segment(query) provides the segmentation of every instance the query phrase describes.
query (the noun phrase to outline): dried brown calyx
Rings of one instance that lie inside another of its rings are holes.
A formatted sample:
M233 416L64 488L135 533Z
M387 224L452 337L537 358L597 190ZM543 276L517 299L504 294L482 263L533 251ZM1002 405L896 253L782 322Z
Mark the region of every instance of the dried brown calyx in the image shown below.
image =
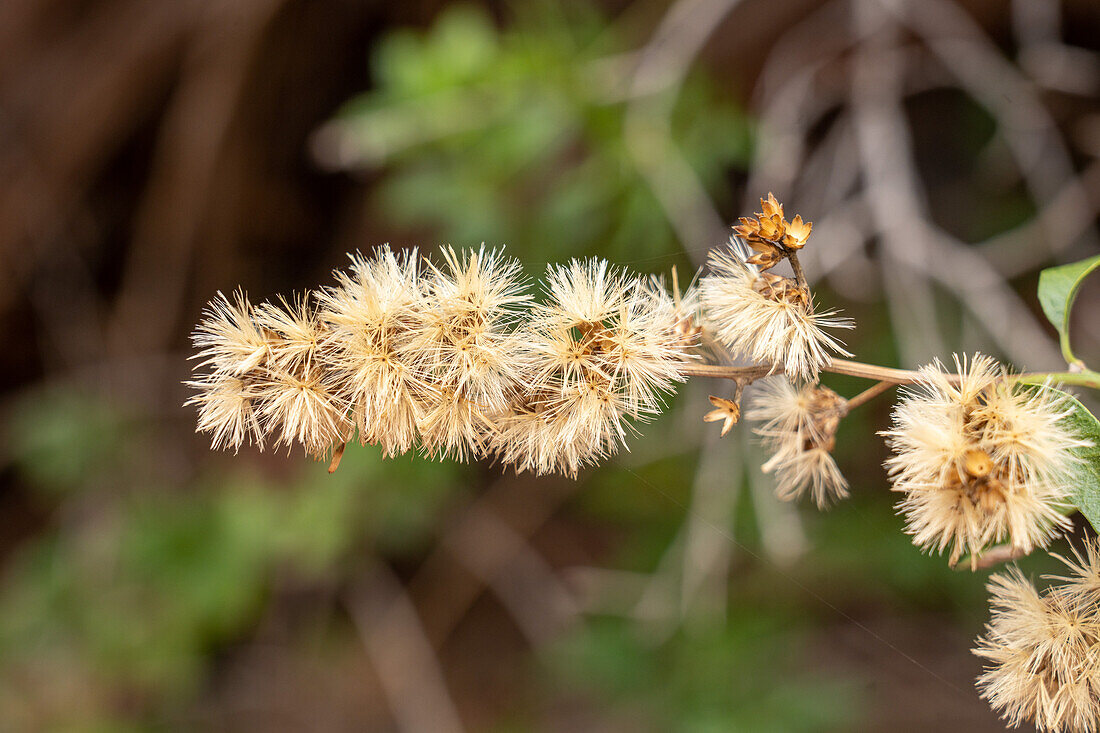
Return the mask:
M812 223L803 221L799 214L789 221L784 218L783 207L770 192L767 199L761 199L761 211L756 213L756 217L740 217L740 224L733 227L734 232L756 253L745 261L767 271L805 246L812 229Z
M837 430L842 419L848 412L847 401L834 391L824 386L818 385L807 390L806 395L806 429L803 434L803 451L822 449L830 452L835 448Z
M961 466L957 470L949 472L945 480L945 487L957 491L960 501L968 501L975 507L985 512L994 512L1006 502L1006 485L997 475L1002 472L993 462L988 453L980 449L970 449L963 457Z
M760 274L752 284L753 289L765 297L778 303L786 303L810 309L811 297L808 289L802 286L794 279L765 272Z
M710 395L709 400L715 408L703 416L704 422L711 422L722 421L721 437L725 437L734 424L739 422L741 414L740 402L742 390L742 385L738 382L736 393L732 400Z

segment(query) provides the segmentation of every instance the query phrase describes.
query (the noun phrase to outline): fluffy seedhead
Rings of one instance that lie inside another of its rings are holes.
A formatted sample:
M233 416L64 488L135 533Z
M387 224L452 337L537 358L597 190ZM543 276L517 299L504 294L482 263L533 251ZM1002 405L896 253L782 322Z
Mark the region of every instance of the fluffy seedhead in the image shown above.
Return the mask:
M207 310L192 339L199 349L197 369L210 369L188 384L198 391L187 403L199 406L198 430L211 433L214 447L238 449L247 440L263 448L265 438L271 438L276 446L300 443L310 455L321 456L350 429L344 417L345 406L326 384L328 331L320 322L314 304L308 297L253 307L241 292L231 300L220 293Z
M1074 448L1085 445L1063 419L1071 408L1062 394L1049 389L1019 385L1009 379L1005 369L989 357L978 355L969 360L956 358L956 376L948 376L939 361L922 369L923 380L908 391L894 410L892 429L883 433L894 455L886 461L895 491L905 494L899 506L917 546L940 553L950 547L950 561L953 565L965 551L973 558L988 545L1007 541L1021 554L1046 545L1057 534L1071 525L1065 515Z
M1093 541L1085 544L1083 550L1073 548L1072 557L1068 558L1054 554L1070 569L1070 574L1066 576L1050 576L1051 579L1064 581L1072 591L1085 602L1100 606L1100 543Z
M418 393L432 395L420 423L421 437L425 450L434 455L460 458L484 456L488 432L494 431L494 418L509 411L526 373L520 339L515 330L531 297L526 293L519 262L483 246L478 250L459 253L449 247L442 249L443 266L430 265L423 284L423 303L413 319L408 339L402 348L402 356L412 365Z
M671 283L672 315L674 322L673 331L678 338L680 346L686 349L695 349L706 345L709 327L703 306L699 284L700 270L686 287L682 288L675 265L671 271ZM649 280L650 287L659 292L666 292L666 280L660 276L651 276Z
M307 295L290 302L281 300L279 305L264 303L256 311L257 322L269 340L269 357L265 366L266 378L262 383L260 404L264 431L275 438L275 445L289 448L295 443L300 444L309 455L324 456L334 444L347 437L351 427L346 418L346 406L327 383L329 358L326 351L333 346L328 329L321 323L314 303Z
M561 473L574 478L581 469L616 453L625 440L630 427L624 419L625 406L621 397L595 381L586 384L543 391L498 422L499 431L494 437L493 447L503 464L512 466L517 472L531 471L537 475Z
M592 259L549 268L545 282L546 301L536 306L521 333L527 390L509 415L500 420L500 433L494 437L494 447L504 463L540 474L559 471L573 475L582 467L618 451L630 429L625 418L644 419L661 411L663 394L684 378L681 372L692 339L682 333L683 314L658 282L633 277L601 260Z
M982 695L1013 726L1031 721L1040 731L1071 731L1075 733L1091 733L1100 727L1100 608L1092 591L1094 578L1099 574L1096 544L1091 542L1084 555L1076 555L1081 564L1069 563L1073 577L1068 585L1052 587L1041 593L1016 569L992 576L989 585L992 614L984 636L979 638L974 653L988 662L977 683Z
M762 443L773 454L761 468L765 473L774 472L777 480L777 495L784 500L797 499L808 493L819 507L823 508L848 495L848 485L831 454L841 419L847 414L847 402L834 391L821 385L794 386L787 379L771 378L761 385L746 416L763 424L753 430L761 437Z
M213 448L238 450L243 443L250 442L262 449L264 434L260 422L257 404L260 394L260 382L269 353L268 340L256 324L255 311L245 295L238 290L231 299L220 292L208 305L191 341L198 350L193 358L198 359L195 369L207 371L187 385L198 391L185 404L198 406L197 430L211 434Z
M413 325L424 306L416 252L395 253L387 245L368 258L360 254L353 256L350 270L335 272L337 285L319 293L322 319L331 336L328 387L349 406L349 418L357 429L360 442L378 445L386 456L404 453L416 444L419 434L417 425L424 403L432 396L415 377L413 361L404 349L412 336Z
M702 300L714 329L715 338L736 353L746 356L757 362L780 366L793 379L816 381L819 371L829 360L830 352L849 355L838 340L826 332L825 328L852 328L851 321L837 316L835 311L815 312L809 291L794 279L757 271L743 260L737 248L731 244L730 248L713 251L709 258L710 274L702 279Z

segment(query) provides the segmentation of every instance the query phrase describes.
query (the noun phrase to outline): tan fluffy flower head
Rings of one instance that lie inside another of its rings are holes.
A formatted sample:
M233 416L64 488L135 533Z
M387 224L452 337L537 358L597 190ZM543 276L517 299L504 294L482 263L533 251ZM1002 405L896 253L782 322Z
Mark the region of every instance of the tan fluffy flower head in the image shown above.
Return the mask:
M198 369L210 367L210 371L188 384L199 392L187 402L199 406L198 430L211 433L214 448L236 448L249 439L262 449L265 436L273 436L277 445L301 444L308 454L320 457L349 430L342 401L324 383L328 375L324 351L329 343L327 330L320 324L312 301L307 297L278 305L266 303L255 309L240 292L232 301L221 294L211 303L192 340L200 348Z
M319 321L315 306L307 295L292 302L282 301L280 305L265 303L257 309L258 324L270 337L267 379L263 384L261 406L265 432L277 436L275 445L284 445L289 448L295 443L302 445L308 454L319 457L325 455L332 445L348 437L351 427L345 418L346 408L327 383L328 369L325 351L331 346L330 333Z
M527 390L515 406L513 415L503 417L494 444L504 463L539 473L559 471L573 475L582 467L616 452L630 430L625 418L643 419L660 411L663 394L684 378L679 370L689 351L679 327L682 320L671 297L657 282L630 276L602 260L592 259L549 268L545 281L546 301L535 307L522 335Z
M412 360L402 349L411 337L411 328L418 314L424 307L415 251L398 254L385 245L371 256L353 255L350 270L336 272L337 285L319 293L323 320L330 332L333 345L330 357L330 385L348 405L361 442L377 444L387 457L407 452L418 440L417 421L428 396L415 378Z
M848 495L848 485L831 454L835 446L835 436L841 420L847 413L847 402L830 388L819 385L793 386L785 377L770 378L760 386L746 415L750 419L763 422L761 426L754 429L773 456L761 467L765 473L775 472L778 497L786 501L798 499L808 492L820 509Z
M1007 379L1006 370L989 357L978 355L969 360L956 358L956 375L947 375L939 361L922 369L923 380L911 389L894 409L892 428L883 433L894 455L886 462L895 490L905 495L898 505L917 546L941 553L949 547L952 565L966 552L974 556L992 543L1008 542L1021 553L1045 545L1071 522L1063 515L1071 488L1069 471L1075 460L1072 449L1084 445L1062 419L1070 408L1061 394L1045 388L1024 386Z
M1084 556L1077 554L1077 563L1068 563L1073 573L1068 585L1054 586L1041 593L1016 569L991 576L990 584L992 615L984 636L979 639L974 653L988 662L977 683L982 695L1013 727L1029 721L1042 731L1070 731L1074 733L1091 733L1100 728L1100 606L1096 601L1094 580L1100 573L1095 542L1090 542Z
M622 398L594 379L584 384L547 389L526 396L522 404L518 404L513 412L500 418L492 446L503 464L512 466L517 472L531 471L538 475L561 473L575 478L580 469L616 453L620 445L625 444L628 425L625 421L626 406Z
M712 273L702 279L702 299L716 338L734 352L748 357L757 362L779 365L793 379L815 381L820 368L828 362L831 352L849 355L838 340L826 332L825 328L851 328L850 320L837 317L835 311L815 312L811 294L793 279L767 273L759 273L742 259L734 241L728 249L712 251L708 261Z
M672 269L672 315L674 319L674 332L679 338L681 345L685 347L695 347L704 345L703 333L706 327L706 318L702 303L697 273L695 277L682 291L675 265ZM651 277L650 282L651 287L658 291L665 291L665 280L660 277Z
M484 456L487 433L493 430L493 417L507 410L525 374L519 339L515 331L524 306L531 297L526 294L519 261L505 257L500 249L487 251L483 245L479 250L460 253L449 247L442 249L443 267L429 266L431 271L424 284L424 300L428 305L417 312L407 343L402 348L406 359L413 364L419 392L431 395L431 404L419 424L425 449L433 454L461 459Z
M220 292L208 306L192 337L193 344L199 349L193 358L199 359L195 370L210 368L208 372L186 384L198 392L185 403L198 406L197 431L211 433L213 449L232 448L235 453L244 442L252 442L262 449L264 434L260 423L258 405L263 367L269 355L268 341L256 323L254 308L240 291L231 300Z

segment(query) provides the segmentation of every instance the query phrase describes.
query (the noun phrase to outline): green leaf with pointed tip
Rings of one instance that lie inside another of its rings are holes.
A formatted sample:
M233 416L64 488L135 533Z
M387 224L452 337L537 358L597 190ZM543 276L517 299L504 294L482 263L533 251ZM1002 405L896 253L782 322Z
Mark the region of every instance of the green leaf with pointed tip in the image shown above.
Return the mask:
M1070 395L1064 393L1073 411L1065 418L1078 437L1089 441L1092 445L1072 450L1080 460L1073 468L1074 477L1072 484L1074 488L1071 501L1096 530L1100 531L1100 421L1083 405Z
M1100 266L1100 255L1085 260L1044 270L1040 274L1038 289L1038 297L1044 312L1059 333L1062 352L1068 363L1077 361L1072 352L1069 339L1069 317L1076 294L1086 276Z

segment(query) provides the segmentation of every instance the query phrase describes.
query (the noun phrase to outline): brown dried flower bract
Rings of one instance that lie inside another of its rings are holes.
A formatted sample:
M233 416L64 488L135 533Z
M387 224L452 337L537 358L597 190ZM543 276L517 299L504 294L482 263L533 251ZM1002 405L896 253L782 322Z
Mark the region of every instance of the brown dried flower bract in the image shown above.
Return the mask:
M1005 369L989 357L977 355L969 360L956 358L957 377L949 378L939 361L922 369L923 381L911 388L894 410L892 429L883 433L894 454L886 463L893 481L893 489L905 495L898 506L918 547L943 552L950 546L950 561L953 565L964 552L975 558L987 545L1008 541L1021 555L1045 544L1071 524L1064 513L1071 488L1069 470L1076 460L1072 449L1085 445L1063 419L1070 408L1062 394L1049 389L1019 385L1010 380Z
M786 229L783 239L783 245L789 249L797 250L804 247L812 230L812 223L807 221L805 223L800 215L796 215L792 221L786 224Z
M754 265L764 270L770 269L805 246L812 229L812 223L803 220L799 214L790 221L785 220L783 206L770 192L767 199L761 199L761 211L757 213L755 218L747 217L739 217L739 224L733 227L735 235L743 240L755 253L746 260L747 264Z
M765 473L774 472L777 480L777 496L784 500L795 500L808 493L820 509L848 495L848 485L831 454L841 419L847 414L847 402L834 391L824 386L807 384L798 388L783 378L772 378L761 385L747 414L748 419L759 421L763 424L754 430L773 454L761 468Z
M707 398L716 409L712 410L704 415L703 420L706 422L712 422L723 421L720 436L724 437L739 420L741 415L741 408L737 401L711 395Z

